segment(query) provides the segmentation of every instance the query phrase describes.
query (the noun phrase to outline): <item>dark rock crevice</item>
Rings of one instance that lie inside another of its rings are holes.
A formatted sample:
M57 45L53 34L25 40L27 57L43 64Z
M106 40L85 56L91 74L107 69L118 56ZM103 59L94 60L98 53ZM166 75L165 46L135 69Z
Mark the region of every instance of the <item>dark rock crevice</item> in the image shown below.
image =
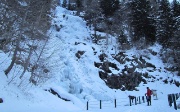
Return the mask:
M57 93L54 89L50 88L51 89L45 89L45 91L47 91L51 93L61 99L65 101L71 101L71 100L61 97L60 94Z

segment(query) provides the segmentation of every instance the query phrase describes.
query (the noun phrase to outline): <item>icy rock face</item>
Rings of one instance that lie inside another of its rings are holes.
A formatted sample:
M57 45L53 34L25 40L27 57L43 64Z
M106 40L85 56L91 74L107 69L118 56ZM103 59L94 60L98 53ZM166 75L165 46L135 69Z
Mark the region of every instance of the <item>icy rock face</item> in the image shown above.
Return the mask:
M119 63L115 63L108 61L104 61L102 60L106 57L105 53L104 55L100 55L99 58L102 61L100 62L96 62L95 61L94 66L102 70L99 71L99 77L103 80L104 80L107 86L113 89L121 89L123 86L123 90L136 90L136 88L142 81L144 84L148 84L147 83L146 79L150 78L154 78L153 76L149 75L149 72L153 72L156 71L156 66L151 63L148 62L144 59L147 57L142 56L136 57L138 56L133 55L130 57L123 52L121 52L116 55L113 56L113 58ZM115 74L114 72L113 74L112 67L114 71L115 70L119 71L119 73ZM138 69L146 69L146 70L145 74L143 71L138 71ZM118 66L118 64L120 65L122 66Z
M111 60L106 60L108 55L107 54L103 54L99 55L99 58L100 62L94 62L94 66L100 69L99 72L99 77L105 82L107 86L113 89L120 89L122 88L124 90L137 90L136 87L142 82L143 84L147 84L149 82L155 82L156 80L158 81L160 80L166 84L171 83L171 84L175 84L178 88L180 86L180 82L175 80L166 78L167 79L163 79L157 74L161 74L164 70L164 69L171 72L173 70L171 69L168 70L166 67L159 66L159 63L154 63L150 62L150 60L154 60L157 54L157 52L147 50L146 49L145 54L139 55L129 55L125 52L119 52L118 54L114 55L112 55ZM112 63L112 60L116 60L114 61ZM113 71L117 71L116 73Z
M122 68L118 68L118 66L114 63L106 61L102 62L95 62L94 65L98 68L102 70L100 72L99 70L99 75L102 80L104 80L108 87L112 88L113 89L119 89L123 87L126 87L122 89L130 90L133 90L141 83L143 78L142 77L142 73L137 72L135 71L138 65L131 64L131 66L126 66L125 62L126 64L127 60L128 62L132 61L133 62L135 60L139 60L137 59L132 60L127 57L126 56L125 54L121 53L118 54L118 55L114 57L120 64L124 64L124 67ZM120 73L116 74L115 74L111 71L111 67L112 68L118 71L122 71Z
M142 76L141 74L137 72L132 74L133 75L114 75L114 74L110 76L106 73L100 71L99 74L101 79L103 79L110 88L115 89L120 89L122 88L124 90L135 90L135 86L136 87L143 81Z

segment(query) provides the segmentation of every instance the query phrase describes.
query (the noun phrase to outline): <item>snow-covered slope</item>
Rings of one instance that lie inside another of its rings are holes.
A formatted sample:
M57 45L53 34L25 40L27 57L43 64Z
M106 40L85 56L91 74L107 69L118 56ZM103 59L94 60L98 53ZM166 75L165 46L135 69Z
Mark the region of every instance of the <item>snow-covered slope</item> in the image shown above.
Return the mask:
M65 88L69 93L80 95L79 97L83 99L84 98L88 99L91 95L96 96L94 97L99 98L98 94L104 93L108 88L109 87L106 87L104 82L100 79L98 74L98 70L94 65L94 61L99 61L98 58L98 54L94 55L93 46L98 53L101 49L96 45L91 42L90 34L87 28L86 27L86 22L81 18L77 16L73 16L70 12L58 6L56 14L57 16L54 20L53 25L56 26L61 27L60 31L58 32L55 27L52 27L51 31L54 32L51 36L51 41L49 45L49 50L48 52L55 50L55 53L51 56L53 57L51 61L53 68L53 74L55 74L55 81L59 85ZM79 58L75 55L78 51L84 51L84 54ZM102 97L108 98L108 97L105 93L103 97L103 94ZM52 44L55 48L51 48ZM97 80L92 80L95 79Z
M176 87L175 85L165 84L161 81L152 82L150 78L148 84L141 83L137 89L140 91L123 91L112 89L106 86L105 82L100 78L98 73L99 69L94 66L95 61L99 62L100 61L98 57L102 52L102 46L94 44L91 39L90 34L91 32L86 25L86 22L82 18L73 15L73 12L67 10L61 7L57 7L55 13L55 17L52 23L52 27L49 32L50 38L46 47L46 49L43 55L48 58L46 60L50 68L50 74L52 77L45 83L35 86L29 83L28 82L28 77L30 73L26 72L26 77L22 80L18 79L21 72L21 67L19 66L14 67L10 74L8 78L5 76L4 71L9 64L11 58L6 54L0 51L0 75L1 79L0 84L0 98L3 98L4 103L0 103L0 111L3 112L51 112L49 111L58 112L79 112L86 111L86 102L92 100L98 103L99 100L108 101L112 102L116 98L122 105L115 109L113 106L108 107L101 109L96 108L99 106L90 107L90 111L103 112L115 111L117 112L121 111L126 112L148 112L152 111L157 112L171 112L176 111L168 106L167 97L168 94L180 92L180 88ZM147 85L152 89L156 89L158 94L158 100L152 100L152 106L148 107L147 108L146 103L130 106L126 106L130 104L129 103L128 95L141 96L145 95ZM116 63L121 69L121 65L111 57L111 54L115 53L115 40L116 39L112 38L108 40L110 44L107 49L107 53L110 61ZM153 56L148 54L151 59L147 60L157 65L156 67L160 67L163 68L164 66L162 62L158 56ZM139 55L148 53L145 51L139 51L135 49L132 49L126 52L130 59L132 55ZM156 71L149 74L156 76L157 74L164 79L172 76L167 72L160 72ZM71 101L65 101L45 90L49 90L51 88L56 91L60 96ZM151 49L159 51L160 47L159 45L154 45ZM79 58L75 55L79 51L84 53ZM174 75L173 79L179 80L179 78ZM147 72L147 69L142 69L141 71ZM115 70L112 72L117 73L121 71L119 71Z

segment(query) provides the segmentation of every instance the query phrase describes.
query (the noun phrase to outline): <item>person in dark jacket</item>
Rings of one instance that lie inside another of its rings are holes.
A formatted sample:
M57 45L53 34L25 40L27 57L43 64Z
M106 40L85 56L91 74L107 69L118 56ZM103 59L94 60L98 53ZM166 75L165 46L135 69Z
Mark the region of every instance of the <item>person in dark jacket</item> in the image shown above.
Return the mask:
M148 88L150 87L147 87L147 91L145 95L147 99L147 105L150 106L151 104L151 99L152 91Z

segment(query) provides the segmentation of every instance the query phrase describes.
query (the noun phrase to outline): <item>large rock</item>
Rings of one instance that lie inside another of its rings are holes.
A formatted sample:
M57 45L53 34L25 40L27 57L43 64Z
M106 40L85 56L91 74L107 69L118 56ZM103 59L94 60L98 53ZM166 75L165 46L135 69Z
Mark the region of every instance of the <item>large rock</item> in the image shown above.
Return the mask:
M112 88L113 89L121 89L123 86L124 88L122 89L126 90L135 90L135 86L136 88L142 81L143 83L142 75L141 73L137 73L137 72L127 75L128 74L123 74L119 75L121 74L114 75L116 74L108 75L107 73L100 71L99 74L100 78L104 80L108 87Z

